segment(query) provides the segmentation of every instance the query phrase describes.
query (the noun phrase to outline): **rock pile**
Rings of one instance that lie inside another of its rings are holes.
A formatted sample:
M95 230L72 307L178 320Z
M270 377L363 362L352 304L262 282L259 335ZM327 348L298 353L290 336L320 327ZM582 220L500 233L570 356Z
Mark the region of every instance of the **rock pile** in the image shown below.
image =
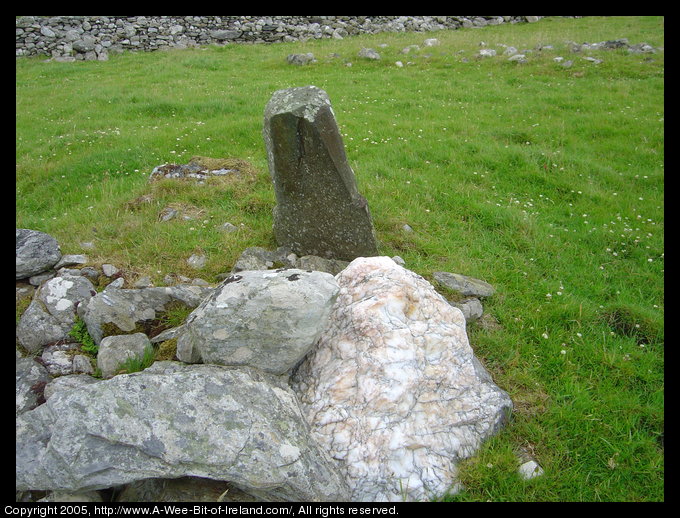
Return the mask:
M141 16L116 17L98 16L16 16L16 55L47 55L61 61L90 60L107 60L110 53L127 50L148 51L213 44L240 43L268 43L325 38L341 39L352 35L385 32L428 31L476 27L506 23L537 22L542 16L373 16L275 16L265 17L243 16Z
M114 282L98 292L85 273L93 267L63 268L40 284L17 326L16 441L16 484L19 499L44 496L48 500L71 498L101 499L96 491L116 486L126 498L161 498L169 488L198 500L223 487L232 487L240 499L277 501L422 500L456 488L456 461L473 454L481 442L501 426L512 403L475 358L467 340L464 315L445 301L426 280L385 257L356 258L336 276L318 271L277 267L234 271L216 287L185 285L124 289ZM17 278L39 280L40 270L59 264L52 239L35 231L17 229ZM149 347L150 342L163 347L175 345L177 352L139 372L121 373L112 364ZM159 314L174 303L194 309L181 326L155 334ZM91 368L75 370L77 356ZM71 336L80 325L79 341ZM24 267L39 260L43 266ZM44 247L29 245L40 239Z

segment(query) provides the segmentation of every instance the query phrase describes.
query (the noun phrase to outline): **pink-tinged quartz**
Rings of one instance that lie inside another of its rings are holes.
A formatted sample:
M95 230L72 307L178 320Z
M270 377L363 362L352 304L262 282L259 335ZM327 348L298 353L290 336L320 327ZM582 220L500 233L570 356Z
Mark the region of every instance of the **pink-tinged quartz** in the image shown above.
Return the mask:
M384 257L356 258L336 278L341 290L331 313L330 323L316 346L301 365L293 379L293 384L316 439L326 448L345 473L351 489L353 501L376 501L427 500L457 489L457 462L474 454L482 442L501 427L512 407L509 396L492 382L491 377L475 357L468 341L462 312L448 303L425 279Z

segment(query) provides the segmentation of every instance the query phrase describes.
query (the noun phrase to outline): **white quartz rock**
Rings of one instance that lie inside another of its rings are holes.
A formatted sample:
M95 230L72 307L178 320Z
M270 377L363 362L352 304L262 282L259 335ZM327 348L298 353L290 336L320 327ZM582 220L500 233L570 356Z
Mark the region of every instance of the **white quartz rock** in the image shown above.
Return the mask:
M314 436L338 462L350 485L353 501L378 501L425 500L455 489L458 461L472 455L484 440L500 429L513 405L509 396L494 384L490 376L475 357L468 341L462 312L448 303L426 280L385 257L356 258L336 278L341 289L332 311L329 325L293 378L293 387L297 392Z

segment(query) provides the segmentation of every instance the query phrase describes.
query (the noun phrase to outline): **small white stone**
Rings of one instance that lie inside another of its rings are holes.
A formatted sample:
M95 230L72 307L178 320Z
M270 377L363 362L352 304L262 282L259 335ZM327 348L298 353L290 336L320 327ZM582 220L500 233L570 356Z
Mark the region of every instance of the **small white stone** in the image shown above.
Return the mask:
M543 469L535 461L531 460L524 463L519 467L518 471L520 475L523 479L528 480L540 476L544 473Z

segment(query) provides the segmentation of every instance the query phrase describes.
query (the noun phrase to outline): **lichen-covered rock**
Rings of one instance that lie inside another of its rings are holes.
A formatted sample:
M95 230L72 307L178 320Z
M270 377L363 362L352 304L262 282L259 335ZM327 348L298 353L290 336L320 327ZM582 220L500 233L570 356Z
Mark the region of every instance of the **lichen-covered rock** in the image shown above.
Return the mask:
M187 318L178 339L177 354L179 359L188 363L204 362L225 365L248 365L273 373L282 374L296 365L312 347L325 327L339 288L333 276L327 273L293 269L242 271L227 278Z
M96 293L93 285L86 277L66 275L53 278L42 284L35 294L33 299L29 306L22 315L16 330L16 335L21 345L31 352L37 352L42 347L52 342L68 338L68 334L75 322L77 309L80 305L86 304Z
M212 365L186 365L174 362L157 362L145 371L117 376L85 386L57 391L41 406L18 416L16 423L16 490L84 491L107 488L148 478L175 478L187 476L230 481L250 494L268 500L315 501L348 499L347 486L330 459L310 436L294 393L277 378L253 369L237 369Z
M457 462L472 455L483 441L499 429L512 405L509 396L496 385L474 355L465 332L465 320L460 310L450 305L425 279L384 257L356 258L336 278L341 289L326 329L315 347L296 372L293 383L315 437L338 462L346 475L351 488L353 501L383 501L420 500L440 496L456 484Z
M154 319L173 304L178 303L190 308L195 308L210 292L212 288L199 286L179 285L170 287L155 287L135 289L125 289L109 288L91 298L86 304L81 304L78 309L78 314L86 324L89 333L98 346L104 336L128 334L139 331L139 326L143 323Z
M123 335L109 336L102 339L100 343L97 355L97 366L101 369L102 377L107 378L115 375L125 361L132 358L143 358L146 349L152 347L151 343L146 335L142 333L134 333L127 335Z
M48 234L39 231L27 229L16 229L16 279L27 278L52 268L61 258L61 253L60 248L56 239Z

